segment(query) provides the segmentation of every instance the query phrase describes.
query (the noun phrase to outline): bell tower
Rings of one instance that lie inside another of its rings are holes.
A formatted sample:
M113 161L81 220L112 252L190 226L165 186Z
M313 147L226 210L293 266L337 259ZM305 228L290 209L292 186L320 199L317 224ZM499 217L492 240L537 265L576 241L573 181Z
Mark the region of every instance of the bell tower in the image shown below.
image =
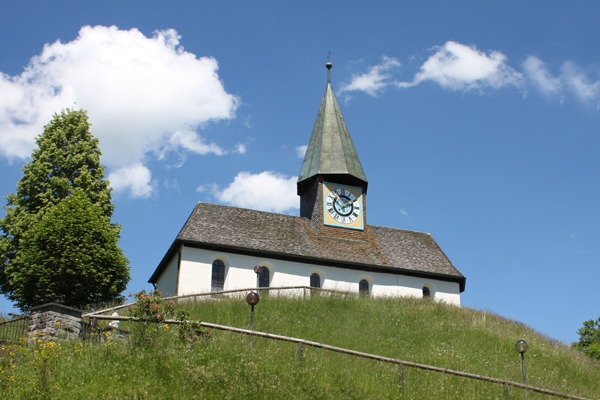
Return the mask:
M366 226L366 199L368 182L359 159L331 85L331 71L332 65L329 61L326 65L328 72L326 88L302 165L297 184L297 192L300 197L300 216L308 218L312 227L321 235L330 236L339 236L356 239L363 239Z

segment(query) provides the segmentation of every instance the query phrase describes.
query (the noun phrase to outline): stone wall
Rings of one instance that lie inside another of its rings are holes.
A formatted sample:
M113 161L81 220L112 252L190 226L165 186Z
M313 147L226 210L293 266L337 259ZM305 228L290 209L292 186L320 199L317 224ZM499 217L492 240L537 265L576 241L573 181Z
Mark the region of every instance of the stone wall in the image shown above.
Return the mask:
M67 338L78 338L81 330L81 318L83 311L57 303L48 303L43 305L37 306L32 308L29 318L29 326L28 331L31 336L42 336L48 340Z

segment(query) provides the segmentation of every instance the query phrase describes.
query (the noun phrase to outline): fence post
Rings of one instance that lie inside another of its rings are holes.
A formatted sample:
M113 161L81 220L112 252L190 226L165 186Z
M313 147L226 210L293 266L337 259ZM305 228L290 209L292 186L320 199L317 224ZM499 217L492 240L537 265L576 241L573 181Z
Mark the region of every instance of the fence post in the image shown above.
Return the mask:
M94 340L97 333L98 320L95 318L91 318L91 327L90 336L90 340Z
M304 343L300 342L298 344L297 357L298 355L298 363L301 364L302 364L303 352L303 344Z
M509 398L509 391L508 386L505 382L504 384L504 396L506 400L510 399Z

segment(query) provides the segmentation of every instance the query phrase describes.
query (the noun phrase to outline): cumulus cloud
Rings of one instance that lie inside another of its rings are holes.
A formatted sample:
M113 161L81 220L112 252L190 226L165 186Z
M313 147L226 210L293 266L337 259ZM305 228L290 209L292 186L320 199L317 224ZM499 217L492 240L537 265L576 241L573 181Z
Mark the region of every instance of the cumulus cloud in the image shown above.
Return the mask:
M480 90L487 88L497 89L506 86L522 86L522 75L506 64L507 56L497 51L491 51L487 55L474 47L468 46L453 41L449 41L442 46L436 47L436 52L426 60L412 81L397 84L403 87L416 85L427 80L434 81L446 89L459 91Z
M156 182L152 180L150 170L142 164L135 164L130 166L117 169L112 171L107 178L115 192L129 191L130 197L135 197L146 198L151 196L156 186Z
M359 75L353 75L350 83L343 85L340 90L340 93L351 91L363 91L375 97L388 86L394 83L389 72L396 68L400 67L401 63L397 59L385 56L383 56L382 63L374 66L369 67L367 72Z
M296 153L298 158L303 159L306 153L308 145L304 145L296 147Z
M215 190L215 195L218 200L226 204L239 207L280 213L299 208L299 201L296 191L296 186L297 176L290 177L274 172L267 171L256 174L252 174L248 172L240 172L228 186L222 190L218 189Z
M226 92L218 76L218 63L213 57L198 57L184 50L179 44L180 37L174 29L155 32L149 39L136 29L125 31L115 27L85 26L80 30L77 38L71 42L47 44L40 55L33 57L23 72L17 76L0 75L0 155L10 159L27 159L35 145L34 140L54 113L68 107L88 109L93 133L99 139L104 163L111 171L113 189L128 190L132 196L145 197L152 193L151 172L144 164L152 155L163 159L168 152L223 155L227 153L216 144L208 142L197 133L197 129L205 127L209 122L233 118L240 99ZM136 175L126 178L128 172Z

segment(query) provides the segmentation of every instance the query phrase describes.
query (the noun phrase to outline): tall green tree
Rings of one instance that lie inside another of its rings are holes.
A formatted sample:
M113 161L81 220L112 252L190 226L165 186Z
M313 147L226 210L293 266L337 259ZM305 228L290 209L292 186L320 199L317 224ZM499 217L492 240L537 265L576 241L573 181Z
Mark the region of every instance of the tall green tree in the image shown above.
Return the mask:
M582 327L577 332L580 337L579 341L572 344L573 347L578 349L593 358L600 359L600 317L596 320L589 320L584 322Z
M77 307L94 302L108 302L117 298L129 280L128 262L118 245L120 226L110 222L114 209L111 199L111 190L100 161L101 154L97 140L91 133L86 111L66 109L55 115L36 141L38 146L32 154L32 160L23 167L23 178L18 182L16 192L8 195L4 218L0 220L0 291L24 310L36 305L53 300L55 295L61 295L65 304ZM89 283L85 290L78 286L76 296L73 285L55 282L61 279L71 279L78 271ZM69 264L69 274L59 274L56 260L67 261L58 255L57 249L71 256L78 262ZM101 243L114 253L99 258L83 256L88 250ZM90 271L94 271L112 284L98 287L96 279L90 279ZM51 234L49 226L61 230L64 239L61 244L57 235L46 241L43 236ZM72 210L85 224L81 225L72 218L66 218L65 209ZM74 235L81 235L85 242L73 242ZM86 300L81 294L83 290L89 293ZM82 235L87 231L98 233L94 235ZM90 213L90 219L83 218L84 213ZM66 199L67 203L56 209ZM82 200L84 196L89 205Z

